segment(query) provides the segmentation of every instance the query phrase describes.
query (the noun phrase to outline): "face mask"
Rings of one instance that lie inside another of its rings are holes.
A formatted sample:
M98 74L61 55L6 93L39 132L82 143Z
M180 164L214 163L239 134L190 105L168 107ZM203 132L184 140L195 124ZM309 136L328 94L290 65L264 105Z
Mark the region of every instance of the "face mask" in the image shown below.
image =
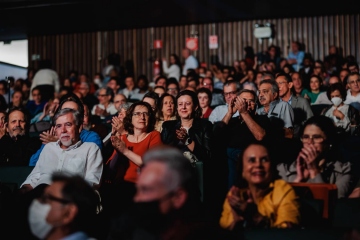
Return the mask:
M41 203L36 199L35 198L30 206L29 211L29 215L28 217L30 228L33 234L40 239L44 239L49 233L53 227L46 221L47 216L51 208L50 204L45 204Z
M342 103L342 99L339 97L333 97L331 100L331 102L335 105L333 106L337 107Z

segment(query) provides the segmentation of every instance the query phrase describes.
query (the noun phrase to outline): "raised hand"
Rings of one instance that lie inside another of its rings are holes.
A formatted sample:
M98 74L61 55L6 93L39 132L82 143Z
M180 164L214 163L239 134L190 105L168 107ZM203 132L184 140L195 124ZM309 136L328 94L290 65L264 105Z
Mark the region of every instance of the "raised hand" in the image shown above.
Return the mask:
M40 134L40 139L44 145L45 144L46 144L50 142L55 142L59 139L58 138L55 134L55 127L53 127L55 126L51 127L51 129Z
M179 140L184 143L185 143L185 142L188 137L188 136L187 132L185 128L181 128L176 130L176 135Z
M114 134L118 133L118 135L122 135L121 134L124 129L124 125L122 121L121 121L119 117L115 116L112 119L112 135L116 135Z

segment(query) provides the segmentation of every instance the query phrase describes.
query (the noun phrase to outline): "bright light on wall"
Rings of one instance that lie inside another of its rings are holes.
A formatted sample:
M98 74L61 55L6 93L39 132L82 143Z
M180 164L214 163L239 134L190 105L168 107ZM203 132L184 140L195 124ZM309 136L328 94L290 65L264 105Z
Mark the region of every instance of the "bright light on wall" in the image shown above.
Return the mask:
M28 67L28 40L15 40L17 41L5 42L0 42L0 61L3 62L23 67Z

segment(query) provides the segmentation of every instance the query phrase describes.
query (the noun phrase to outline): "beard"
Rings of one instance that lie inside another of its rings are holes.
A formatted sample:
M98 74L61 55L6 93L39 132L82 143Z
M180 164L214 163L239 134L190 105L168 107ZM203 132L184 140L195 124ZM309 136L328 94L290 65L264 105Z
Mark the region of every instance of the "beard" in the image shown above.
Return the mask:
M13 138L17 138L19 136L24 136L25 134L25 129L21 127L17 127L13 128L11 132L9 132L10 137Z
M64 134L60 136L60 140L61 144L67 147L71 146L72 144L73 146L73 142L74 142L72 138L71 139L70 135L66 134ZM67 140L62 138L68 138L66 137L70 138Z

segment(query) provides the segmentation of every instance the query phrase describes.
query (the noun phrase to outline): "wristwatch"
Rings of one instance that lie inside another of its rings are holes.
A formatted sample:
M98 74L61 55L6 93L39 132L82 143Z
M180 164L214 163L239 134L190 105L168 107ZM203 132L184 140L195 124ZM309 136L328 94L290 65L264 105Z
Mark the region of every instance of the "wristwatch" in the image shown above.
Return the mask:
M192 143L192 139L189 137L188 137L185 142L185 144L186 146Z

